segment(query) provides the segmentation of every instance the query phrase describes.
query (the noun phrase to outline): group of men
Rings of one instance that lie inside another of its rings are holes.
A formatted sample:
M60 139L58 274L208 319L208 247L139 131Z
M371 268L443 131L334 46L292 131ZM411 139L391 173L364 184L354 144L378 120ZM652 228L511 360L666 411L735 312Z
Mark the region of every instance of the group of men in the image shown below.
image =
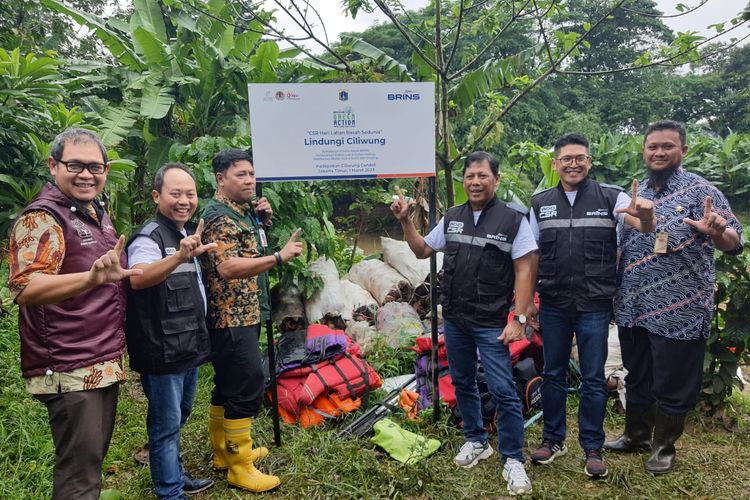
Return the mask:
M544 416L543 442L530 459L544 465L565 454L567 370L574 334L582 377L579 413L579 442L585 453L585 473L595 478L607 475L601 449L629 452L651 450L645 469L657 475L673 468L676 441L684 430L685 416L696 403L701 381L703 352L711 320L714 279L713 249L735 254L742 252L741 227L723 195L711 183L681 168L687 149L684 127L674 121L653 123L645 133L643 158L650 172L646 183L633 182L632 197L619 188L595 182L588 176L592 161L585 138L571 133L555 143L553 165L561 180L557 186L533 196L531 210L497 200L498 161L491 153L473 152L464 161L463 180L468 202L450 209L426 238L419 235L409 216L410 204L400 194L391 207L414 254L421 259L444 251L444 275L441 288L445 341L466 441L453 461L465 469L494 454L483 423L476 381L478 353L496 406L502 473L511 495L529 493L532 488L524 467L524 426L507 344L520 339L529 324L539 328L544 342L543 400ZM266 198L255 199L255 171L249 153L234 149L219 152L211 162L218 187L197 225L192 222L198 199L194 174L181 163L166 163L154 176L152 196L157 212L129 238L118 237L100 196L110 167L105 147L93 132L70 128L55 139L47 162L53 179L19 217L11 234L9 285L20 310L21 364L28 391L46 405L55 449L53 499L98 499L101 485L101 467L113 432L119 385L126 379L122 359L127 344L132 369L139 373L148 402L147 427L154 492L161 499L178 499L213 486L210 479L195 479L184 470L180 453L180 430L192 411L199 365L211 360L215 371L208 426L215 469L227 469L227 483L256 493L279 486L280 478L262 473L254 466L269 450L252 446L251 425L261 406L265 382L258 343L260 323L270 316L267 271L302 254L296 231L279 252L268 252L265 233L274 212ZM607 393L603 370L607 350L607 331L614 312L627 374L626 424L622 437L605 443L603 425ZM542 304L537 312L532 296L538 291ZM506 322L511 306L515 312L512 322Z
M254 492L268 491L281 484L278 477L262 473L253 465L268 454L267 448L252 448L251 424L262 403L265 380L258 343L259 323L270 316L267 271L300 255L303 249L296 232L280 251L269 253L264 232L274 214L266 198L255 199L255 174L250 154L236 149L220 151L211 162L218 186L198 225L190 222L199 204L194 174L181 163L167 163L155 173L152 194L156 207L155 216L134 232L127 244L124 236L118 237L100 196L110 167L106 149L98 137L86 129L68 129L53 140L48 163L54 182L45 185L37 198L20 215L11 233L9 286L18 307L22 371L28 391L46 405L55 449L53 499L99 499L102 465L114 428L119 386L125 379L123 360L126 344L132 369L139 373L148 404L146 423L149 447L149 463L155 494L161 499L180 499L213 486L211 479L195 479L184 470L180 453L180 430L192 411L199 366L211 359L215 372L208 425L215 469L226 469L228 484Z
M683 432L686 414L696 405L700 389L705 345L710 329L715 277L714 250L738 255L743 250L741 226L722 193L709 182L681 167L688 149L684 126L668 119L651 124L644 134L643 157L649 173L644 183L633 180L631 197L618 187L599 183L589 177L592 162L586 138L576 134L563 135L555 144L553 166L560 179L557 186L533 195L530 209L500 202L494 194L499 183L498 160L491 154L476 151L465 158L462 178L468 202L451 208L426 237L419 236L409 216L410 203L399 193L391 208L413 253L423 259L438 251L444 252L441 304L450 371L463 424L464 443L454 460L459 467L470 468L493 454L483 422L476 378L479 357L495 406L503 477L512 496L533 491L524 467L524 431L521 407L513 380L508 343L519 340L527 324L541 330L544 359L542 397L544 425L541 445L529 456L534 464L548 464L566 453L566 401L568 390L568 369L573 341L577 347L581 378L578 418L579 443L584 452L584 472L598 479L608 474L601 450L651 453L644 466L651 474L669 473L675 462L675 443ZM626 375L626 421L623 435L606 443L603 423L608 394L604 375L609 323L615 317ZM535 290L540 296L539 311L533 303ZM515 297L513 321L506 321Z

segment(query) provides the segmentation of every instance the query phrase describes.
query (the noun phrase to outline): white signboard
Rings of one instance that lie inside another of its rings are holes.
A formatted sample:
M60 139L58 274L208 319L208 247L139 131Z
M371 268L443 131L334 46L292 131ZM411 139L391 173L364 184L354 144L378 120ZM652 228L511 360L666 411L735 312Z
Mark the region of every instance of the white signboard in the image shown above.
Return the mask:
M258 181L411 177L435 176L435 148L434 85L430 83L333 83L329 84L248 84L254 164Z

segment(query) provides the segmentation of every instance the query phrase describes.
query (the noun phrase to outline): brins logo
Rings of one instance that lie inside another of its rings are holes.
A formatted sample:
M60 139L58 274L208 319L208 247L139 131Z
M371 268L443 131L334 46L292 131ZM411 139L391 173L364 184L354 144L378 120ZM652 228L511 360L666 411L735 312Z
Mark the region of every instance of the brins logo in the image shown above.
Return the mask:
M420 94L409 90L404 91L399 93L387 93L387 101L416 101L420 100Z
M341 101L348 101L349 97L349 93L347 90L343 89L338 91L338 99Z

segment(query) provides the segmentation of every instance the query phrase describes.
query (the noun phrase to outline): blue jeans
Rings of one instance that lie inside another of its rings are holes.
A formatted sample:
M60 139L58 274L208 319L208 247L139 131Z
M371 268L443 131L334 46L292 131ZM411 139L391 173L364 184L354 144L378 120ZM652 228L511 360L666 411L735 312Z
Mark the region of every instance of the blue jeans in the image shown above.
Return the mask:
M162 499L172 499L183 498L183 471L180 453L180 429L185 423L191 412L195 395L198 369L194 368L175 374L151 375L141 375L141 382L148 401L147 428L149 447L150 470L156 496Z
M608 329L612 312L579 312L546 305L542 302L539 315L540 329L543 342L544 366L543 372L542 397L544 423L543 438L560 442L564 441L566 434L566 401L568 390L568 380L567 376L573 335L575 332L582 380L578 416L580 446L585 450L597 450L602 448L604 437L603 423L608 395L604 373L604 365L607 357L608 343Z
M498 435L498 448L503 462L509 458L513 458L523 462L524 431L521 405L513 378L509 348L496 338L503 332L501 328L486 328L455 320L444 319L444 333L450 372L455 389L457 402L463 421L464 441L487 441L488 434L482 419L480 397L476 381L477 369L477 351L478 349L486 376L489 389L496 406Z

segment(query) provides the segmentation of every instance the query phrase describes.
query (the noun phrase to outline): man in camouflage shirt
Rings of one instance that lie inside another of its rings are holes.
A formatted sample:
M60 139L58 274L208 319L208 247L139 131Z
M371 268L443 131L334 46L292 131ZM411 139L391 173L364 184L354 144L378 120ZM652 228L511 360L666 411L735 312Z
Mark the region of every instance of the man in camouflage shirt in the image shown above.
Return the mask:
M264 448L252 450L251 421L261 407L265 380L258 341L261 322L270 317L267 270L279 266L302 254L302 243L297 241L298 229L280 251L267 255L264 228L271 222L272 208L265 198L255 199L255 173L251 157L246 151L231 149L219 152L213 159L212 164L218 186L214 197L207 205L203 213L206 226L203 233L204 241L217 243L217 250L204 254L204 267L209 305L207 317L215 376L210 409L209 432L214 450L214 467L218 469L228 468L228 481L231 485L255 492L271 490L280 484L279 477L263 474L255 468L254 462L268 453Z

